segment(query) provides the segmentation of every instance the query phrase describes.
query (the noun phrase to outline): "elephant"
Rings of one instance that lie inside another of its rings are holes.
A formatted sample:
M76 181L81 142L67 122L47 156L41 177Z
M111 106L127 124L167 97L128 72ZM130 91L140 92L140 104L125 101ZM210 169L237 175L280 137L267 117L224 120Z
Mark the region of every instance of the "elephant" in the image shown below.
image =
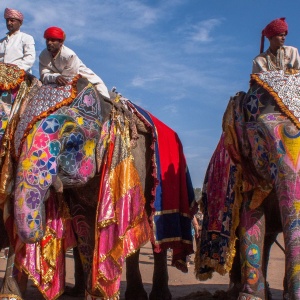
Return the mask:
M178 154L172 154L174 150L167 152L172 163L167 164L168 160L166 156L158 162L157 141L156 130L151 129L151 121L161 128L166 126L153 116L149 120L149 114L117 93L111 93L111 99L103 99L88 81L78 75L71 83L64 87L42 86L30 99L16 127L13 138L14 175L13 179L13 216L16 232L11 239L15 253L15 266L31 278L46 299L56 299L64 291L64 255L66 250L77 245L84 273L86 299L119 299L119 286L123 263L126 258L126 299L148 299L148 295L144 289L138 263L139 248L149 240L153 243L154 262L153 285L149 299L173 299L168 287L167 257L166 252L168 248L173 248L173 256L172 265L187 273L186 256L193 253L191 226L191 216L197 207L180 140L170 128L166 128L166 132L161 142L178 146ZM164 190L171 196L174 203L166 205L155 200L164 196ZM174 180L174 185L166 185L167 180ZM174 205L181 206L174 210Z
M265 255L265 241L268 231L276 229L274 233L282 231L285 245L285 265L286 287L288 299L299 299L300 281L298 250L300 245L298 236L299 232L299 183L298 179L299 169L299 149L298 145L300 129L298 106L299 96L299 71L290 70L289 72L277 71L263 72L251 75L250 87L247 93L240 92L230 99L223 117L221 138L209 164L203 189L202 206L204 211L204 215L201 245L197 245L196 264L196 275L198 279L203 280L211 277L214 271L224 274L230 271L236 255L240 257L241 263L241 290L237 299L268 299L265 263L268 259ZM237 238L239 243L239 249L235 248Z

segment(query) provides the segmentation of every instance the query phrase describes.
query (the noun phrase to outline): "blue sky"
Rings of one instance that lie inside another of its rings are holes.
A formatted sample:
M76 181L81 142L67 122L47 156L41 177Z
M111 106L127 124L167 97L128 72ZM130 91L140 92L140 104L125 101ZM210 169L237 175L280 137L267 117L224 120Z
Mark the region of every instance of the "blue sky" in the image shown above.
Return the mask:
M289 33L285 44L300 47L299 35L300 31L299 20L300 2L291 0L282 1L252 0L154 0L148 1L112 0L0 0L0 12L7 7L21 10L26 18L21 29L35 38L37 55L45 48L43 33L48 26L59 26L65 30L67 37L65 44L76 52L82 61L103 79L109 89L115 86L123 95L150 112L178 133L183 145L194 187L202 187L203 180L208 163L220 137L222 117L230 97L239 91L247 91L252 65L252 60L259 52L261 32L265 25L275 18L286 17L289 25ZM0 33L3 37L7 32L4 17L0 24ZM38 60L36 62L32 73L38 77ZM269 46L266 40L265 47Z

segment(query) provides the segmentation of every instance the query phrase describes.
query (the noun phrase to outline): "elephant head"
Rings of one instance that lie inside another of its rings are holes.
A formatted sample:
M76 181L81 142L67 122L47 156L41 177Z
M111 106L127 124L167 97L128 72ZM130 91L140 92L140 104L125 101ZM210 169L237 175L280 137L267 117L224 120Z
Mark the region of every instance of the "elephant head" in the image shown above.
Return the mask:
M56 103L48 104L51 108L46 113L42 111L47 107L47 98L44 94L51 93L52 88L48 86L43 86L30 102L23 115L15 134L15 141L16 157L20 153L16 175L14 200L15 218L20 238L27 243L35 243L43 237L45 228L45 213L44 202L51 186L55 187L58 191L62 191L62 187L83 185L96 174L96 146L99 139L103 119L99 96L93 86L82 79L78 79L77 86L73 81L73 90L84 88L76 96L74 100L68 97L67 105L62 105L66 99L62 101L58 94L65 92L57 90L51 94L53 98L57 97ZM36 109L36 113L32 116L34 109ZM72 88L71 85L64 90ZM33 107L37 105L41 107Z

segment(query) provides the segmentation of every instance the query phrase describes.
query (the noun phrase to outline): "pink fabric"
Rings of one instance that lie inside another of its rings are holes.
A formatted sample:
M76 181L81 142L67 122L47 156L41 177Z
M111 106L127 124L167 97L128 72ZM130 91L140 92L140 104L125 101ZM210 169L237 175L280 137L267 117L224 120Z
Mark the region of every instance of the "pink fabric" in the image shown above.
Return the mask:
M23 21L24 17L22 13L19 11L14 9L6 8L4 12L4 18L7 19L11 18L12 19L16 19L22 21Z
M76 244L76 240L72 230L71 219L67 219L59 214L62 208L59 208L58 202L54 194L51 194L45 205L47 223L47 227L52 234L46 234L42 240L38 243L30 244L23 244L17 237L15 263L19 270L25 271L46 299L55 299L63 293L65 285L65 254L68 249L73 248ZM48 257L50 253L56 258L54 265L43 257ZM60 247L56 246L60 243Z
M106 158L102 170L102 175L97 212L97 232L93 266L92 283L92 292L97 290L103 293L103 297L111 299L119 293L121 275L124 262L126 257L133 253L150 239L150 228L145 210L145 200L141 184L136 176L137 172L134 168L130 153L122 152L126 147L120 143L120 139L116 141L118 135L115 122L112 122L111 128L109 128L107 133L109 137L102 136L103 140L109 139Z

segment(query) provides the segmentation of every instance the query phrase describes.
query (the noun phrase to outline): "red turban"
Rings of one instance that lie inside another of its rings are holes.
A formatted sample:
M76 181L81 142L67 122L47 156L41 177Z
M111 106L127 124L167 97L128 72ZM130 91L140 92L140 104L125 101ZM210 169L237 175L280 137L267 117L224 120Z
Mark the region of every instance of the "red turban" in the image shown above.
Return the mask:
M65 40L66 35L62 29L58 27L49 27L49 28L45 30L44 34L44 38L47 39L54 39Z
M11 18L12 19L16 19L22 22L24 18L22 13L19 11L14 9L6 8L4 12L4 18L7 19Z
M261 48L260 52L262 53L264 49L264 37L270 38L279 34L284 33L288 34L288 25L285 20L285 18L279 18L272 21L263 29L262 33L261 44Z

